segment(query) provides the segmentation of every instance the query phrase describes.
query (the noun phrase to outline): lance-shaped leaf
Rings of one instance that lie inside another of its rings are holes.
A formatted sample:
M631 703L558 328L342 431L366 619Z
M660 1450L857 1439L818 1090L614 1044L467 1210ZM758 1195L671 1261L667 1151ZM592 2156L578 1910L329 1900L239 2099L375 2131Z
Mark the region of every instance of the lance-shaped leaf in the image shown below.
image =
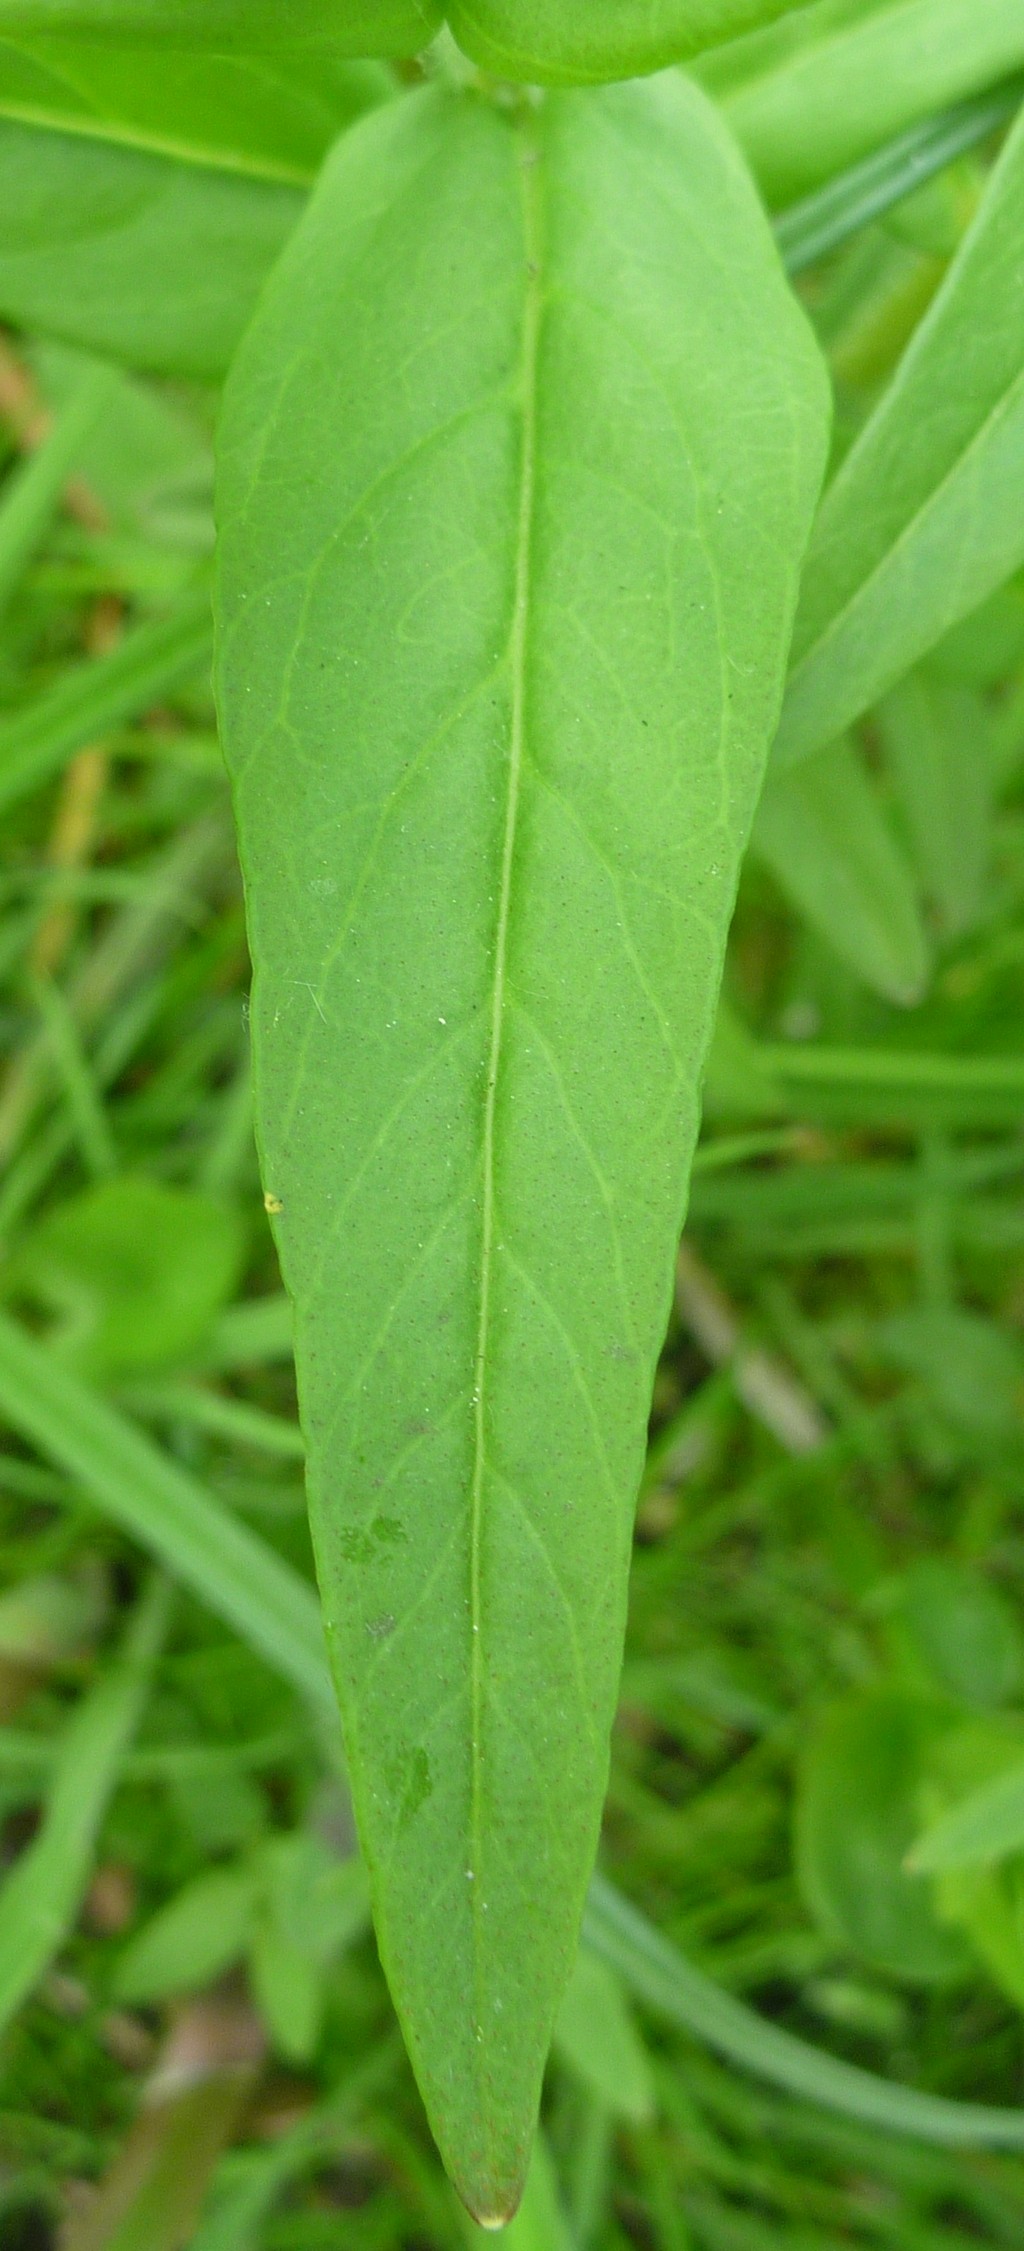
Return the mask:
M174 375L218 377L224 373L269 270L304 208L305 191L277 180L254 178L88 137L0 119L0 316L136 367Z
M897 1004L910 1005L922 998L928 975L928 948L913 876L855 747L843 738L794 770L771 770L759 803L751 847L768 864L787 896L866 983Z
M508 2216L520 2191L555 2007L571 1964L602 1801L621 1647L632 1516L734 884L778 696L796 573L822 462L826 413L822 371L739 158L704 98L682 78L505 109L435 88L378 111L342 141L264 297L228 384L220 462L220 694L246 873L254 962L254 1049L265 1186L297 1315L297 1349L320 1580L383 1956L436 2134L461 2194L486 2221Z
M338 56L412 55L430 40L440 20L441 8L432 0L0 0L0 34L54 35L191 50L202 48L220 54L312 46L328 49Z
M1024 559L1024 258L1024 118L1008 138L974 224L888 389L825 495L809 549L794 640L794 657L777 745L780 759L804 756L832 738L894 684L944 633L985 599Z
M155 69L152 49L40 38L0 41L0 311L6 317L157 373L223 376L266 275L296 221L326 150L353 118L397 90L385 64L345 62L314 50L260 54L165 53Z
M465 51L490 71L507 78L553 84L595 83L648 73L749 32L801 6L804 0L602 0L599 7L591 0L457 0L445 10L453 32Z

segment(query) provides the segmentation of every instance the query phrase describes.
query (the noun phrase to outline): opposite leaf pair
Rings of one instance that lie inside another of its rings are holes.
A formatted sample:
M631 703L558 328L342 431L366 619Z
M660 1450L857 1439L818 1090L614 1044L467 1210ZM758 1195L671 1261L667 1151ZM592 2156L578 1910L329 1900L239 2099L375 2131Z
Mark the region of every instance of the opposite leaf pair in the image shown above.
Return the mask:
M596 0L455 0L446 9L442 0L2 0L0 34L56 34L224 52L314 47L351 57L414 55L427 45L446 17L460 44L474 60L496 75L518 81L581 84L650 72L735 37L790 11L801 0Z

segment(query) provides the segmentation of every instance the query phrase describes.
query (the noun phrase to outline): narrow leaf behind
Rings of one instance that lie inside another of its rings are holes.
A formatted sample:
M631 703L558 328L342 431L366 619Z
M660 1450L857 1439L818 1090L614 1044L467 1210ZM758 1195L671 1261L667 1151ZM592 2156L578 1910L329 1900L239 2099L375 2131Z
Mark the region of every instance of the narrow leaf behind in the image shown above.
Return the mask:
M552 2020L573 1955L600 1811L621 1646L632 1515L734 885L778 697L796 573L822 463L826 414L823 374L739 159L702 96L681 78L502 113L474 98L431 89L362 121L340 146L266 294L230 381L222 429L220 694L246 870L254 961L253 1033L265 1182L297 1315L298 1357L320 1578L383 1954L438 2140L466 2202L487 2220L508 2216L521 2188Z
M720 86L725 112L771 205L792 202L923 118L984 89L1024 66L1024 13L1018 0L939 0L890 0L890 4L838 12L814 40L809 34L820 10L807 9L807 41L733 87Z
M64 1735L45 1812L36 1836L18 1858L0 1890L0 2027L5 2028L67 1934L89 1878L97 1834L141 1710L167 1616L167 1583L153 1582L134 1616L120 1658L79 1703Z
M751 847L768 864L788 897L867 984L895 1003L908 1006L922 998L929 970L928 948L912 870L896 839L858 751L843 738L794 769L770 772L759 804Z
M140 149L0 118L0 317L148 371L212 379L222 376L253 309L260 287L304 207L305 191L281 181L247 177Z
M810 753L831 739L896 682L945 632L985 599L1024 560L1024 259L1024 123L1021 118L1007 141L971 230L887 390L824 496L808 555L794 640L794 659L775 751L786 760Z
M186 163L209 164L298 185L310 184L332 141L355 117L396 91L396 75L382 62L345 61L316 51L220 56L206 52L161 54L157 68L151 48L113 46L99 40L0 39L0 115L170 155Z
M428 43L441 17L435 0L158 0L64 0L0 0L0 34L52 35L103 39L131 44L140 39L161 48L189 50L203 46L217 54L314 46L341 56L409 55Z

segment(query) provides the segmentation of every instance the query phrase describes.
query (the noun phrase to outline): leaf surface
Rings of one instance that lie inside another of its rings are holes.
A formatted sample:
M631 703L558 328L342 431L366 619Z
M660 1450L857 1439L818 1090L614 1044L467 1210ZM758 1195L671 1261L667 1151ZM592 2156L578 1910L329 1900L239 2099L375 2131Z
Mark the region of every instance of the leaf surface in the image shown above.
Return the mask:
M928 1885L907 1870L906 1858L919 1824L917 1808L928 1747L943 1723L932 1703L894 1687L884 1686L853 1694L822 1713L803 1758L798 1787L795 1840L797 1873L806 1901L823 1927L866 1962L899 1978L926 1984L953 1978L965 1967L962 1948L937 1920Z
M184 1887L137 1932L120 1956L114 1975L114 1989L119 1999L131 2004L148 2004L190 1991L199 1991L243 1956L253 1927L256 1902L255 1876L244 1866L235 1864L210 1868Z
M852 744L843 738L792 770L770 771L759 803L751 847L770 867L786 894L866 984L898 1004L909 1005L920 999L928 977L928 952L912 872L890 829L876 793Z
M771 205L792 202L923 118L985 88L1024 65L1024 13L1016 0L891 0L889 5L831 11L811 8L796 15L794 49L720 93L726 114ZM787 27L784 23L777 45L782 48ZM818 37L812 34L819 18L823 19Z
M616 1974L590 1950L581 1949L564 1993L555 2028L555 2048L598 2102L607 2107L612 2115L634 2124L648 2123L656 2111L655 2090L649 2058Z
M44 0L0 0L0 34L53 35L189 50L204 47L219 55L310 47L328 49L338 56L413 55L430 40L440 20L440 8L431 0L157 0Z
M808 554L793 645L793 661L776 749L784 761L808 754L838 734L1007 577L1024 558L1024 259L1024 118L1008 139L973 226L890 385L824 497Z
M952 1870L989 1866L1007 1856L1024 1850L1024 1762L1019 1760L983 1782L977 1789L942 1814L917 1840L910 1855L910 1864L916 1872L937 1874Z
M996 771L989 710L979 694L932 679L920 670L899 683L879 708L876 721L903 811L918 872L946 935L968 931L985 909L992 851Z
M507 78L553 84L595 83L648 73L736 37L791 11L801 0L604 0L598 9L591 0L456 0L446 11L453 32L465 51L490 71Z
M397 90L394 76L383 63L346 61L314 51L220 56L203 53L163 53L155 69L152 49L113 46L98 41L28 38L0 40L0 115L170 155L188 163L221 165L254 176L310 185L332 140L360 114Z
M283 182L254 179L92 139L0 118L0 313L6 319L140 368L168 374L214 378L224 374L264 280L303 209L304 192Z
M265 1182L292 1294L320 1577L382 1950L438 2140L470 2208L493 2220L515 2207L558 1995L570 1968L601 1805L621 1644L632 1517L728 917L777 692L796 567L821 461L825 414L821 372L738 158L702 97L682 80L553 100L516 120L474 98L430 91L364 119L339 146L246 340L225 399L220 477L220 696L247 878L255 973L253 1027Z

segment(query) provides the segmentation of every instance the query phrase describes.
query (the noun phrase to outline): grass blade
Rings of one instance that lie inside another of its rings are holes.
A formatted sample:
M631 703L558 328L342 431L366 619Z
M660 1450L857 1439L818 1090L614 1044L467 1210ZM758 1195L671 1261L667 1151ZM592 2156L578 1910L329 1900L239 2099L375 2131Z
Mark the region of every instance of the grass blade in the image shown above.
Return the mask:
M0 610L7 604L38 542L45 534L67 478L94 423L110 401L120 379L115 370L100 365L85 372L43 442L14 473L6 485L0 516Z
M233 1521L214 1499L7 1319L0 1316L0 1410L23 1435L85 1484L100 1507L154 1553L304 1694L334 1719L334 1698L323 1657L319 1616L311 1588L255 1535ZM1024 2149L1024 2114L941 2100L875 2077L775 2028L721 1990L684 1959L605 1879L593 1878L584 1925L584 1941L616 1968L634 1994L736 2062L809 2101L900 2134L943 2145Z
M190 1383L134 1384L122 1394L124 1404L144 1421L180 1422L238 1444L253 1447L283 1460L304 1460L305 1446L298 1424Z
M806 756L841 733L1019 567L1024 549L1018 494L1024 442L1024 300L1018 251L1024 203L1024 127L1018 119L993 169L976 215L925 317L921 321L888 387L827 488L810 542L798 609L789 680L773 757L784 763Z
M841 1047L823 1043L756 1044L758 1059L802 1113L860 1121L986 1126L1018 1123L1024 1097L1024 1055L974 1055L913 1050L907 1047Z
M191 2251L252 2251L260 2228L281 2192L308 2171L329 2160L336 2142L343 2142L366 2099L384 2090L402 2057L397 2035L386 2035L325 2099L307 2112L268 2149L256 2149L246 2160L244 2170L233 2174L231 2183L212 2199L210 2209L192 2243Z
M336 1724L334 1698L324 1658L316 1591L110 1406L9 1319L0 1316L0 1414L47 1457L80 1481L104 1513L122 1526L206 1602Z
M1024 1765L1018 1764L988 1782L950 1810L921 1836L908 1856L907 1868L915 1874L936 1874L947 1870L989 1865L1024 1846Z
M751 850L768 865L781 889L864 983L898 1005L912 1006L926 989L929 967L928 948L913 873L857 749L849 739L841 738L792 771L770 769L752 832Z
M1024 65L1024 23L1017 0L892 0L878 6L856 0L823 23L821 9L802 11L819 35L797 43L772 66L722 89L723 110L769 203L778 209L803 197L930 116L999 86Z
M1024 82L1017 76L1002 86L959 104L915 126L779 214L773 223L786 271L795 276L840 247L851 236L886 213L1015 115L1024 93Z
M584 1940L621 1974L631 1991L658 2013L744 2068L806 2100L891 2132L947 2147L981 2147L1024 2150L1024 2111L1003 2110L953 2101L887 2081L805 2043L757 2015L698 1971L606 1880L596 1875L591 1885L584 1925Z
M141 1603L129 1629L123 1655L79 1704L64 1737L41 1828L19 1859L0 1894L0 2027L5 2026L37 1981L72 1924L89 1877L95 1839L124 1754L137 1723L166 1619L168 1587L157 1580Z
M0 809L5 809L49 778L78 749L144 709L208 663L213 642L209 590L201 584L190 590L168 617L140 625L109 653L63 675L32 703L0 724Z

